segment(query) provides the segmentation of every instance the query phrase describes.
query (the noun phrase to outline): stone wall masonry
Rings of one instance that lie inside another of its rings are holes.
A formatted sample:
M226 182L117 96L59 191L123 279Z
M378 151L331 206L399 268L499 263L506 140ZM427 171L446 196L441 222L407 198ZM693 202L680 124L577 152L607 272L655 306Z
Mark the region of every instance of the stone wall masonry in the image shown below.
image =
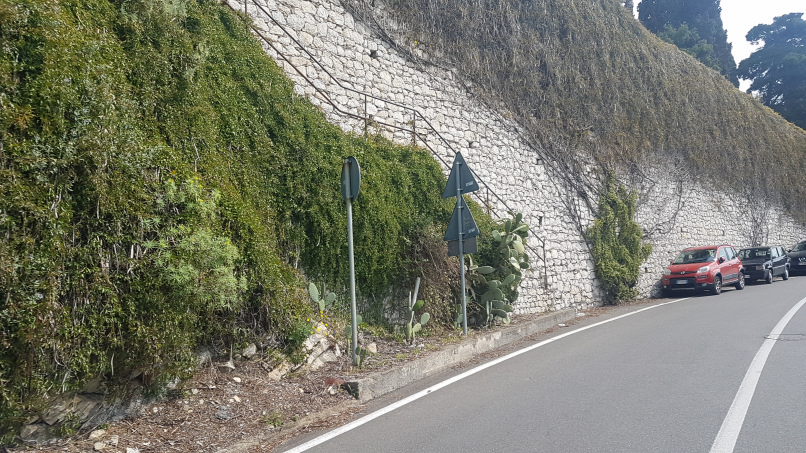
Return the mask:
M738 249L755 245L751 233L754 229L752 210L762 210L756 229L761 229L761 237L757 239L761 244L790 246L806 238L806 228L798 224L779 207L756 203L749 205L746 201L732 193L718 188L726 188L727 184L714 182L713 188L705 187L667 169L654 168L647 171L652 184L638 185L639 199L635 220L647 230L647 237L653 245L653 252L644 264L643 272L638 284L640 294L658 296L660 291L659 278L665 268L683 248L694 246L729 244ZM674 222L669 221L677 214Z
M306 96L323 111L329 120L351 134L382 134L396 143L429 146L447 174L455 152L460 150L470 166L492 190L514 210L522 213L533 231L527 244L542 255L543 245L537 237L545 241L545 260L531 256L533 267L525 273L514 313L532 313L600 305L602 300L589 251L562 202L568 197L566 189L517 133L517 125L481 104L461 86L450 71L430 66L422 67L400 55L366 26L358 22L335 0L229 0L231 8L249 13L260 35L269 41L263 47L295 83L295 92ZM637 219L647 231L655 250L645 265L638 287L642 296L650 296L658 289L657 282L671 255L685 246L709 242L743 244L743 225L727 225L743 210L733 199L685 181L679 214L674 218L671 202L682 183L661 170L656 180L635 185L641 195ZM784 228L771 228L771 239L787 244L806 236L790 219L776 211L773 216ZM483 189L477 194L496 217L507 217L506 207ZM424 125L413 109L418 110L446 142ZM338 110L372 118L369 122L340 114ZM323 91L338 108L333 107L316 89ZM672 219L667 228L656 226ZM318 66L305 51L323 66ZM377 97L365 96L349 89Z

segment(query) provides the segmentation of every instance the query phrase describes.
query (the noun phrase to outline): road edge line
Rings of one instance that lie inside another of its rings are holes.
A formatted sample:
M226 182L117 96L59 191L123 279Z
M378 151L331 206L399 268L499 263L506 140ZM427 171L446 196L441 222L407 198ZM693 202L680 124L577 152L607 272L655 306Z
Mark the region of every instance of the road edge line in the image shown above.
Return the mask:
M742 381L711 448L709 453L733 453L736 444L754 393L767 359L777 340L768 337L779 335L801 307L806 303L806 298L803 298L792 307L779 321L762 344L750 365Z
M419 399L433 392L493 366L520 355L574 334L652 309L689 299L690 298L682 298L647 307L570 331L534 344L504 356L478 366L414 394L333 430L291 449L285 451L285 453L300 453L316 446L367 423L372 420Z

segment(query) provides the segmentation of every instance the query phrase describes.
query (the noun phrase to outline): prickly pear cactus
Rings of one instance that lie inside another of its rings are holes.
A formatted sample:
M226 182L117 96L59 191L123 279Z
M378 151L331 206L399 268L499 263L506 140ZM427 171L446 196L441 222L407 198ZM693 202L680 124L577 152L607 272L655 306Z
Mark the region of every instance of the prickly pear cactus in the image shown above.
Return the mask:
M320 314L323 314L328 307L332 305L336 298L336 293L331 292L324 298L320 298L320 293L318 289L314 283L310 283L308 289L309 295L311 299L318 307Z
M424 300L418 300L413 304L409 303L410 319L406 327L406 337L408 342L413 344L417 333L421 331L423 326L430 320L430 314L426 312L421 315L420 321L414 325L415 313L422 308L424 304Z
M495 249L500 255L500 259L496 259L496 266L479 266L474 264L471 256L469 256L468 278L471 282L470 289L470 299L473 305L473 316L477 325L485 325L492 326L498 320L505 324L509 324L512 305L517 299L518 295L517 288L522 278L522 271L529 268L529 258L525 246L528 235L529 226L522 221L522 214L509 213L514 217L505 222L503 231L493 230L492 236ZM461 310L457 318L457 324L462 322Z

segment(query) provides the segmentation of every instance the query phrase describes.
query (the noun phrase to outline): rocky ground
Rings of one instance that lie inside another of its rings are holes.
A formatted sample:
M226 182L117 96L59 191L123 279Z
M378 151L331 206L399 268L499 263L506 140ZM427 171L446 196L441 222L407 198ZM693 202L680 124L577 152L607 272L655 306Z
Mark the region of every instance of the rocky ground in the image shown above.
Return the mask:
M270 452L286 441L303 433L339 426L352 419L363 409L341 384L362 375L395 367L462 339L457 332L447 332L418 339L414 346L390 337L376 337L364 331L364 344L374 343L377 349L360 369L353 367L349 357L343 354L316 371L290 373L278 381L273 380L266 362L257 356L251 360L236 361L234 370L225 372L220 362L203 366L184 387L155 402L145 405L138 415L43 445L32 445L8 449L9 452L35 451L42 452L87 452L100 451L113 453L176 452L224 452L234 445L248 443L247 452ZM511 325L497 328L506 329L532 319L537 315L516 316ZM469 331L470 337L483 332ZM592 315L603 309L589 311Z

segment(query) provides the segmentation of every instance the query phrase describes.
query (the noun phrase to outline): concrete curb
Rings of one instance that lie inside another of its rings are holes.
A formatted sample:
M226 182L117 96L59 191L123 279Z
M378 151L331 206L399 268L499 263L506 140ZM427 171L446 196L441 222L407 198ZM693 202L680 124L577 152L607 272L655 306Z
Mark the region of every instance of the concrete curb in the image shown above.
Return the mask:
M444 348L425 357L414 360L401 367L377 373L345 384L354 393L360 403L363 403L440 371L447 367L472 358L477 355L511 343L538 332L547 330L561 323L569 321L575 318L577 312L573 309L566 309L541 316L525 324L495 331Z

